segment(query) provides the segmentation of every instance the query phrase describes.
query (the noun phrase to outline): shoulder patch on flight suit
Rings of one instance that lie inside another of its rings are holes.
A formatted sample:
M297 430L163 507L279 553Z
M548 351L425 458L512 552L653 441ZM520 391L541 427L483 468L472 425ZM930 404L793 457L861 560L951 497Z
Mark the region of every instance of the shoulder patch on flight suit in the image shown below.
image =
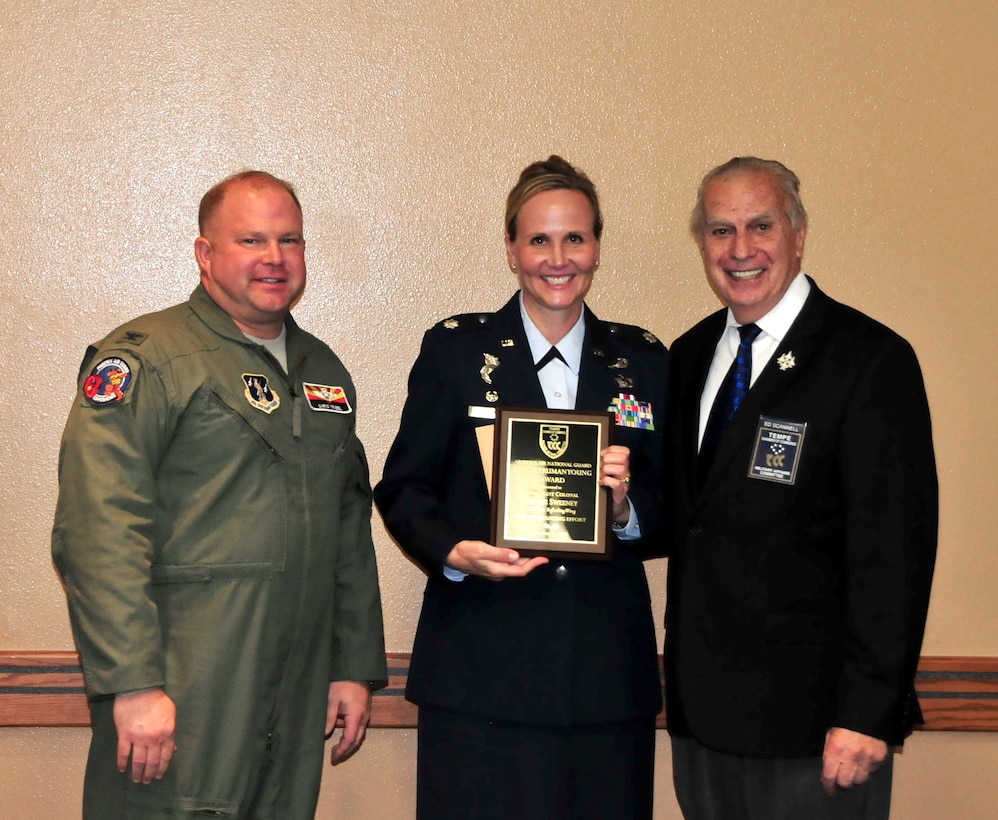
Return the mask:
M93 405L102 406L121 403L132 384L132 372L129 364L119 357L109 357L101 360L93 367L90 374L84 383L83 390L84 395Z

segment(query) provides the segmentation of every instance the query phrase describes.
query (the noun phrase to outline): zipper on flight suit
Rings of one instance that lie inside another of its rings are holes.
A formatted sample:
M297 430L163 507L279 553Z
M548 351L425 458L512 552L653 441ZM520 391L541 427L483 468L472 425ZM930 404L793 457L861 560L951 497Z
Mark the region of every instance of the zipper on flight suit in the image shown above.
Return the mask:
M293 406L292 430L294 439L300 439L302 436L302 427L303 399L294 388L298 380L298 375L303 367L306 359L306 354L302 353L298 360L292 368L289 378L288 389L292 398Z
M303 403L301 397L295 388L297 376L306 361L306 354L302 354L291 370L291 375L286 374L282 366L269 350L261 345L256 346L269 361L278 373L282 375L284 383L292 400L292 432L295 439L302 438Z

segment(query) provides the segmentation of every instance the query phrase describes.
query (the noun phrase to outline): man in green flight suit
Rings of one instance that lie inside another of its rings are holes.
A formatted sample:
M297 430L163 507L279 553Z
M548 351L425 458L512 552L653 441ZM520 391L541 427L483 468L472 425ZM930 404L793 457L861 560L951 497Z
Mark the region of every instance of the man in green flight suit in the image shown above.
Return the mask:
M188 302L128 322L87 351L60 451L58 496L52 554L65 586L91 708L93 735L84 788L84 817L94 820L182 818L209 815L250 820L304 820L314 816L321 778L324 742L341 716L344 732L330 753L335 765L360 747L370 715L371 691L387 682L380 597L370 525L371 494L366 457L355 432L355 388L344 366L326 345L299 328L289 313L306 284L302 211L292 186L268 174L251 170L223 180L202 198L195 252L202 279Z

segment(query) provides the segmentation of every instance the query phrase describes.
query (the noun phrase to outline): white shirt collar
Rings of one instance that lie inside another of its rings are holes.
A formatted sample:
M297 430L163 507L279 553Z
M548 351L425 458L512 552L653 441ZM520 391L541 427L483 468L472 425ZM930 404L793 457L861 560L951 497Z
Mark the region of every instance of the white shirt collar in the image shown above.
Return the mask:
M577 375L580 370L581 358L585 334L585 311L583 308L577 321L569 331L556 345L559 352L572 372ZM543 335L530 318L523 304L522 290L519 297L521 318L533 360L535 364L546 354L552 345Z
M811 286L804 272L800 271L794 279L781 299L767 314L754 323L766 334L779 342L783 340L802 308L810 292ZM735 327L739 326L729 307L727 314L727 327Z

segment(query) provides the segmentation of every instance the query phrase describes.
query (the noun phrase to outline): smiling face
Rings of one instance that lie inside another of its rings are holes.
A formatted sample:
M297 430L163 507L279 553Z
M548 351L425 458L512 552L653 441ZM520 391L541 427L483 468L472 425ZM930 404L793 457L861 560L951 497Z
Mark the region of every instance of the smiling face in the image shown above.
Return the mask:
M505 237L509 264L517 272L527 314L548 340L555 344L575 324L581 312L583 301L590 288L599 256L600 244L594 234L594 210L588 198L580 191L568 189L554 189L538 193L525 202L516 216L516 240Z
M794 229L787 214L787 198L777 178L766 172L735 172L710 180L704 191L704 232L698 239L708 282L720 299L730 308L737 322L743 324L754 322L766 315L781 299L800 270L807 225Z
M195 254L201 269L201 280L210 296L233 320L244 333L260 338L275 338L279 336L290 307L302 293L306 280L302 215L288 191L276 182L256 178L232 183L195 244Z

